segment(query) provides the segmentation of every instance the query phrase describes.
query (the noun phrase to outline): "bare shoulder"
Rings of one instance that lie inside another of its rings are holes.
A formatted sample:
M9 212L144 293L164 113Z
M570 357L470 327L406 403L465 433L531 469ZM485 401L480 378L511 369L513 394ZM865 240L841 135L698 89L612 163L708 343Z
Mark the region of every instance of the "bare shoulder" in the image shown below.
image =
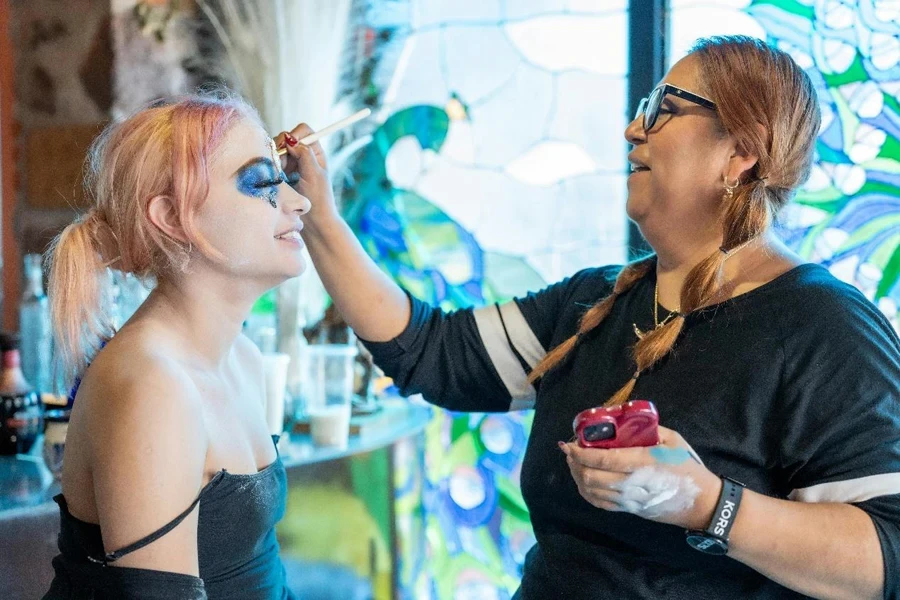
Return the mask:
M140 419L129 432L129 437L145 429L154 430L157 437L168 438L166 431L180 423L189 423L193 426L202 424L202 399L194 383L174 352L164 344L153 344L139 338L117 337L100 352L84 374L77 400L90 405L89 419L95 427L93 433L105 439L107 435L116 435L122 428L110 426L126 421ZM168 425L167 429L160 432L161 425ZM165 423L171 419L178 423Z
M94 498L106 552L118 550L156 531L180 514L193 502L203 485L207 447L201 396L194 383L177 359L177 353L164 342L151 344L137 334L114 338L96 358L85 374L76 402L85 421L84 425L89 451ZM197 574L196 510L183 523L152 544L121 559L118 565Z

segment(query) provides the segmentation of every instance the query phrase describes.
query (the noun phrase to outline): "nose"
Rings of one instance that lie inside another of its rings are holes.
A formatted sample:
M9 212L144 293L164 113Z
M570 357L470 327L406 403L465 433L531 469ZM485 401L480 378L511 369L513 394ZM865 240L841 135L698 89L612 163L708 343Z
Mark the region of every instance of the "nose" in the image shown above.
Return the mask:
M624 135L627 141L633 145L637 145L646 141L646 133L643 126L643 115L640 114L632 120L627 126L624 132Z
M309 212L311 208L311 203L308 198L302 195L289 186L280 186L282 189L280 195L280 203L286 212L292 213L296 213L302 216Z

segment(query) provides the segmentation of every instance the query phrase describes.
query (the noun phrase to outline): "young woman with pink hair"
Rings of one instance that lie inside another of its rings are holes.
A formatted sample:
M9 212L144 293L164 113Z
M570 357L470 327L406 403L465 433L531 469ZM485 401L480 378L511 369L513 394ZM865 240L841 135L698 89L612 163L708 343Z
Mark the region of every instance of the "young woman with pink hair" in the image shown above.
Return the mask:
M222 97L187 97L171 103L153 106L109 127L93 145L87 181L93 203L87 214L61 232L51 253L50 292L55 330L69 376L82 375L70 422L59 503L61 516L60 553L54 560L55 577L45 599L105 598L252 599L291 599L273 528L285 507L286 477L263 414L264 383L261 353L240 331L252 305L265 291L304 271L300 217L310 209L310 202L288 185L274 146L253 109L240 100ZM155 281L155 288L130 320L115 332L104 309L104 283L107 267Z

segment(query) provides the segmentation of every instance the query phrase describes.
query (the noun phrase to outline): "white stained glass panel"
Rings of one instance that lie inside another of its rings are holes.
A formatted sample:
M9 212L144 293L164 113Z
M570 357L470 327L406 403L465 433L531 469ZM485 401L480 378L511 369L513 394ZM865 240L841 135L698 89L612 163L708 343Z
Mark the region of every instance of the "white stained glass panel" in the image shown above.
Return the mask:
M453 92L459 95L464 103L471 104L478 103L507 84L509 78L521 64L521 55L499 27L450 27L443 29L443 35L441 51L442 66L447 84Z
M715 2L703 2L678 10L672 9L670 15L670 42L670 64L684 56L698 38L716 35L730 35L741 34L765 39L765 30L755 19L748 14L727 6L720 6ZM749 4L749 2L736 2L732 4Z
M385 109L391 112L403 107L421 104L429 104L444 105L450 94L441 64L442 35L440 30L430 30L425 32L411 34L402 50L397 69L403 72L405 76L393 78L389 87L385 93L384 100Z
M518 157L507 165L506 172L514 178L527 184L541 186L555 184L569 178L590 174L596 170L596 165L582 147L571 142L548 140L541 143L531 148L524 154Z
M623 13L613 13L604 16L554 15L534 18L506 24L506 33L525 59L549 71L582 70L603 74L624 76L627 70L627 54L609 50L624 47L628 32L627 15Z
M567 0L506 0L504 10L504 18L508 21L512 21L550 14L558 14L564 12L567 8Z
M628 4L628 0L566 0L566 6L569 11L575 12L592 13L600 13L623 12L627 11Z
M483 248L506 253L521 254L532 242L527 238L537 235L542 237L541 245L551 245L553 240L545 239L545 233L523 232L531 234L521 236L517 239L511 223L518 213L529 213L537 219L547 219L553 216L556 191L550 187L531 186L515 180L498 169L473 167L454 163L441 154L436 156L416 183L415 191L432 202L462 226L474 233ZM507 216L501 216L504 211L508 211Z
M411 24L413 28L420 29L437 26L441 27L452 24L475 23L487 21L498 22L502 17L501 0L431 0L423 2L412 2Z
M476 160L483 165L501 168L509 162L524 154L545 135L546 124L554 112L555 92L553 74L521 62L511 73L497 92L483 102L471 107L471 117L475 134Z
M623 157L627 151L627 143L624 137L624 131L629 122L626 107L627 92L625 79L580 72L569 72L558 75L554 109L546 130L547 137L569 140L581 146L595 162L599 170L616 170L624 167Z
M668 5L669 10L673 13L688 9L693 9L698 8L702 9L717 8L725 8L733 10L738 10L743 9L750 5L751 0L669 0Z

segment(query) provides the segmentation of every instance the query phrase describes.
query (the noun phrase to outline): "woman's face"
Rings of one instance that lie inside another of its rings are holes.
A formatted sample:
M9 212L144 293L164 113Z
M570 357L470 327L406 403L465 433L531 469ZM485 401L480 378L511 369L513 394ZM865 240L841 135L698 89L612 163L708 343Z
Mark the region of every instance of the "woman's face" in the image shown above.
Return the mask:
M214 267L238 278L257 280L270 287L302 273L305 267L300 216L310 211L310 202L286 183L271 139L253 121L243 120L230 129L217 152L210 160L210 186L207 198L194 217L195 225L203 237L224 256L224 261L213 261Z
M642 115L631 122L626 129L625 137L634 146L629 155L632 171L627 180L628 192L626 211L629 217L636 222L651 245L658 240L681 236L687 241L704 243L720 239L722 233L718 211L724 191L723 178L734 150L733 140L723 133L715 111L667 93L662 99L658 119L649 132L644 132ZM663 81L703 97L696 58L689 56L675 64Z

